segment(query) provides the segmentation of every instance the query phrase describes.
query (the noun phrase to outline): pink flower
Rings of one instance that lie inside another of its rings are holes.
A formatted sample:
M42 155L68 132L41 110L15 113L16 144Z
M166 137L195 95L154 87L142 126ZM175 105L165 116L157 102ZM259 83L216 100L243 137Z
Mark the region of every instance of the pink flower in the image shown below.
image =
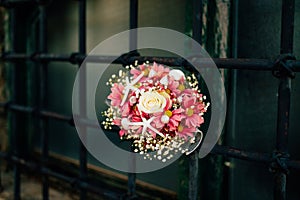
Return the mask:
M182 94L185 95L191 96L196 93L195 90L187 88L188 89L183 90Z
M166 75L168 75L168 74L170 70L169 68L165 68L164 65L161 65L154 62L151 68L150 69L149 76L151 76L151 71L154 72L155 72L155 77L156 79L160 79Z
M180 124L178 127L177 132L176 130L176 134L180 137L187 139L189 137L193 137L195 132L196 132L196 127L186 127Z
M126 131L122 129L119 131L119 135L121 138L124 134L125 136Z
M128 102L124 104L121 109L121 116L124 117L128 116L130 113L130 107L129 102Z
M133 76L134 79L138 77L143 71L144 75L140 80L139 82L143 82L147 81L150 68L149 70L149 66L148 66L145 64L141 65L139 65L139 66L130 70L130 72Z
M175 131L183 117L181 113L185 110L182 109L177 109L172 111L168 110L164 112L158 113L156 113L153 115L157 117L153 120L153 122L152 126L157 127L155 128L160 129L164 127L165 126L171 131Z
M174 78L173 77L169 77L168 87L176 96L180 96L181 93L184 92L185 88L184 84L178 81L174 80Z
M130 129L135 133L132 135L138 135L142 133L142 126L131 126Z
M111 93L109 94L108 99L112 100L111 101L111 105L114 106L119 107L121 103L123 95L124 86L121 84L114 83L114 84L111 89Z
M139 66L130 70L130 73L135 76L133 77L135 78L140 75L142 71L146 70L148 66L147 67L144 63L143 65L139 65Z
M185 123L183 124L189 128L193 127L197 127L201 125L204 121L204 119L200 114L202 110L202 107L198 105L202 103L200 102L198 102L196 96L185 95L183 98L183 107L185 110L184 114L185 118Z
M121 119L119 118L117 118L113 120L114 125L121 126Z

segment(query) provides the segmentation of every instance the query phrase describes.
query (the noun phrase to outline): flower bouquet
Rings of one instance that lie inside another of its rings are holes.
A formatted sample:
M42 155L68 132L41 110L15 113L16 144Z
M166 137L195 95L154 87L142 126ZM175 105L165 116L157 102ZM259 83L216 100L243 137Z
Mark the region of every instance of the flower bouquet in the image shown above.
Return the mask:
M145 63L135 67L131 66L126 68L130 69L129 73L120 70L118 75L113 74L107 83L111 88L111 92L108 96L109 104L109 108L102 114L107 118L102 123L105 129L111 129L114 124L120 128L119 135L122 140L131 140L133 145L134 152L143 154L145 159L151 159L155 158L164 162L168 159L172 158L174 153L184 153L189 154L200 144L203 135L199 127L204 123L203 115L206 113L209 103L205 101L206 97L200 93L197 79L194 74L186 75L180 69L175 69L156 63L151 64ZM191 144L194 148L190 149Z

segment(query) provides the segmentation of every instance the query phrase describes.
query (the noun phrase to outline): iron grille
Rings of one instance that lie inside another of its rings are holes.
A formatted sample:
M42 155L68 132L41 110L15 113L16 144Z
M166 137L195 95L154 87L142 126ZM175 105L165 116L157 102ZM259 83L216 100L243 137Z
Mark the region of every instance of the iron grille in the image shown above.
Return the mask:
M111 198L120 198L119 194L112 194L86 181L87 173L87 153L85 148L81 143L79 147L80 173L78 177L71 177L52 170L47 167L48 153L48 144L47 119L52 119L64 122L74 126L73 118L59 113L44 109L47 104L47 67L49 62L68 62L78 66L81 64L86 57L86 0L78 0L79 6L78 14L79 24L78 35L79 33L79 47L78 52L66 54L55 54L47 52L46 27L47 20L46 11L46 7L47 1L25 0L1 0L0 5L9 9L10 25L11 51L2 53L1 58L2 61L12 63L12 69L15 62L22 62L29 61L39 64L39 101L37 107L30 107L21 105L16 103L17 84L13 86L15 91L10 101L0 103L5 110L14 113L11 119L13 124L15 121L14 116L21 112L30 114L36 117L40 118L39 131L42 136L42 163L25 160L25 159L19 156L18 148L16 142L19 136L15 129L12 130L13 140L13 153L0 152L1 157L13 163L14 167L14 199L20 199L20 178L21 168L28 168L36 171L42 174L42 183L43 187L42 191L43 199L49 199L49 182L48 177L51 176L76 185L80 188L80 199L86 199L87 191L107 195ZM278 104L277 131L275 151L269 154L249 151L221 145L216 145L213 149L211 153L244 160L269 164L273 171L275 179L274 199L282 200L286 199L286 184L287 170L291 168L300 169L300 161L289 159L287 146L291 89L290 84L291 78L294 78L296 72L300 72L300 61L295 59L292 55L293 51L294 16L295 4L295 0L283 0L282 5L281 38L281 54L276 61L264 59L235 59L231 58L225 59L215 58L213 59L219 69L233 69L263 71L269 71L280 80L278 91ZM18 23L15 18L15 7L21 4L31 4L38 7L39 11L39 52L30 55L15 52L16 42L15 28ZM164 64L175 66L183 66L188 67L188 64L182 59L174 57L164 57L138 56L133 54L132 56L123 56L113 61L117 64L125 64L132 63L136 60L140 62L148 61L152 62L155 61ZM201 44L201 38L202 22L198 16L202 14L202 0L194 0L193 13L193 31L194 39ZM190 161L190 176L189 199L197 199L197 176L198 168L197 161L197 156L191 154ZM137 28L138 16L138 0L130 0L130 28ZM128 198L135 197L135 174L128 174ZM89 62L104 63L111 59L109 56L96 55L98 56L89 56ZM15 81L17 70L15 68L12 77L14 83ZM79 101L86 102L85 97ZM135 35L129 39L135 40ZM87 111L82 110L83 113Z

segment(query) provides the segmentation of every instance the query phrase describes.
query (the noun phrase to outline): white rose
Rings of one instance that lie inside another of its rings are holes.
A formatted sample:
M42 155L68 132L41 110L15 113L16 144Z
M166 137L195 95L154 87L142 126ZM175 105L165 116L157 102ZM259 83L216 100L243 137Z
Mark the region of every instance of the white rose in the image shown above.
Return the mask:
M166 106L167 105L167 101L170 101L170 99L169 95L164 94L164 95L159 93L156 91L147 91L142 94L139 100L138 107L139 110L141 111L149 114L152 113L162 112Z

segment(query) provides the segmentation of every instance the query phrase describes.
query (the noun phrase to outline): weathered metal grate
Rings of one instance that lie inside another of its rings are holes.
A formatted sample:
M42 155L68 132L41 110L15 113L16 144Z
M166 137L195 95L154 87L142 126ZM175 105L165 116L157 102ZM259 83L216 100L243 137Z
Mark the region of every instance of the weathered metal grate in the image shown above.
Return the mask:
M20 62L31 61L39 64L39 101L37 107L30 107L17 104L15 101L17 89L17 84L13 85L15 91L10 101L0 103L0 107L4 107L8 111L15 113L10 120L15 123L14 116L19 112L30 114L41 119L38 127L42 137L42 163L28 161L19 156L18 147L15 142L19 139L15 129L12 129L12 135L13 153L0 152L0 156L5 159L14 163L14 199L20 199L20 171L22 167L29 168L42 174L43 190L43 199L49 199L48 191L49 183L48 177L52 176L72 184L76 184L80 189L80 199L86 199L87 191L108 195L111 199L122 198L117 194L107 193L106 191L91 184L86 181L87 173L87 151L81 143L79 147L80 173L78 177L72 177L47 169L48 149L48 133L46 128L48 119L50 118L74 125L72 116L68 116L48 110L43 109L47 104L47 67L49 62L68 62L79 66L86 57L86 0L78 0L79 6L78 14L79 20L79 28L78 32L79 36L79 47L78 52L66 54L53 54L47 52L46 29L47 19L45 1L27 0L1 0L0 5L9 9L10 22L11 52L4 52L1 56L1 60L7 62ZM215 58L214 60L218 68L227 69L239 69L261 71L271 71L280 81L278 91L278 109L277 132L275 151L269 154L265 153L250 152L232 147L216 145L211 153L245 160L269 164L273 170L275 178L274 199L282 200L286 199L286 184L287 170L290 168L300 169L300 161L293 160L289 159L287 146L291 89L290 82L294 76L294 72L300 72L300 61L291 56L293 52L294 15L295 5L295 0L283 0L282 5L281 40L281 54L278 60L274 61L263 59L223 59ZM39 8L39 52L30 55L14 52L16 45L16 39L15 28L18 23L15 18L15 11L14 7L23 4L30 4ZM179 58L161 57L146 57L133 55L115 59L114 63L121 64L131 63L136 60L141 62L146 61L154 61L175 66L181 66L190 67L184 60ZM202 22L198 16L202 16L202 0L194 0L193 21L193 34L196 41L201 42L201 36ZM190 160L190 176L189 199L197 199L197 174L198 170L197 161L197 156L192 154ZM130 28L137 28L138 14L138 0L130 0ZM134 198L136 193L135 188L135 174L128 174L128 193L127 198ZM98 55L100 56L89 56L88 62L106 63L109 60L109 56ZM136 45L134 34L130 38L132 45ZM17 70L15 67L12 77L14 83L15 81ZM80 101L84 103L86 101L85 97L81 97ZM80 111L83 115L87 114L85 110Z

